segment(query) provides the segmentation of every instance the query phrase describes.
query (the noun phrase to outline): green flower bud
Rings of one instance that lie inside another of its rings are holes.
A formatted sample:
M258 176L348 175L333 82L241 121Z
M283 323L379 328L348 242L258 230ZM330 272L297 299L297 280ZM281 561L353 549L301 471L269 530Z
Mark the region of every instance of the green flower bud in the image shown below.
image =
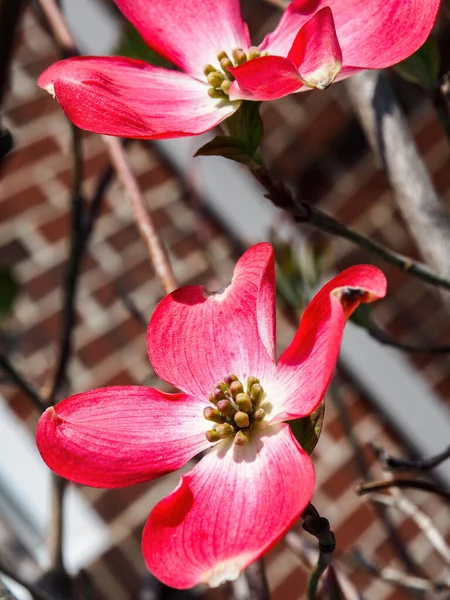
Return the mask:
M230 386L230 391L234 399L237 395L238 394L243 392L243 386L241 382L239 381L233 381Z
M207 76L211 73L217 72L217 68L210 64L207 64L203 69L203 73Z
M260 50L256 47L253 46L249 48L248 55L248 60L251 60L260 56Z
M250 420L248 414L244 412L240 411L238 411L235 415L234 417L234 421L238 427L243 428L248 428L250 424Z
M234 442L236 445L241 446L246 445L249 441L249 437L250 431L247 429L243 429L239 431L238 431L236 435L235 434Z
M221 60L220 58L220 63L222 70L226 73L227 73L229 68L234 66L229 58L222 58Z
M233 417L236 412L236 410L233 406L229 400L223 399L225 400L220 400L217 405L218 410L224 415L228 417Z
M233 50L232 54L234 61L236 65L240 65L246 62L247 58L246 53L240 48L236 48L238 49Z
M260 382L258 378L253 376L249 376L247 380L247 393L250 394L250 391L253 385Z
M207 81L211 86L215 88L220 87L225 78L225 76L221 73L217 71L213 73L210 73L207 77Z
M225 424L221 424L217 426L216 431L220 439L224 439L228 437L234 433L235 432L235 428L226 422Z
M208 430L205 434L205 436L208 441L212 443L217 442L220 440L219 434L214 430Z
M217 409L208 406L204 408L203 414L205 419L216 423L223 423L225 422L225 418Z
M224 80L221 85L220 87L224 94L229 95L230 85L231 87L231 81L229 80Z
M239 393L236 397L236 402L240 410L247 413L251 413L253 409L252 403L250 398L248 394L244 393Z
M216 90L215 88L211 87L209 87L207 92L209 96L210 97L216 99L221 99L225 98L225 94L220 90Z
M217 55L217 60L218 58L219 62L224 58L229 60L229 56L228 56L227 52L224 51L220 51Z
M264 391L262 387L259 383L256 383L252 385L251 390L251 394L252 398L255 402L257 404L263 399L264 395Z
M258 423L263 421L266 415L265 411L261 408L259 408L254 412L253 417L254 421Z

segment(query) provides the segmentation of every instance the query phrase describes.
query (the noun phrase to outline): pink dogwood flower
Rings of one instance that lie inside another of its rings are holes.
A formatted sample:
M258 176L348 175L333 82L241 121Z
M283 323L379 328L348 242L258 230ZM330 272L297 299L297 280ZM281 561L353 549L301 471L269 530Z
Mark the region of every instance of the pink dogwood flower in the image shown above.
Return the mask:
M241 17L239 0L114 0L125 17L135 26L149 46L175 64L181 71L159 68L141 61L118 57L89 57L71 58L54 64L40 76L39 85L55 95L69 119L79 127L98 133L131 138L157 139L197 135L210 129L233 114L244 100L271 100L312 87L323 89L337 79L342 79L364 69L376 69L391 66L412 54L426 41L436 17L440 0L294 0L284 12L276 29L257 47L251 46L248 30Z
M211 448L168 497L159 502L150 514L143 535L143 552L149 568L164 583L183 590L201 582L214 586L233 578L277 542L304 510L313 495L315 477L311 459L296 441L286 421L309 415L321 402L335 367L345 321L359 303L372 301L385 295L386 279L378 268L368 265L352 266L327 283L309 304L290 346L275 360L275 277L273 248L266 242L252 247L238 260L230 286L214 294L197 285L181 288L168 295L159 303L148 326L147 344L150 360L159 377L182 391L173 395L141 386L108 387L77 394L48 409L40 419L37 434L38 447L46 464L61 476L81 484L111 488L152 480L180 467L200 452Z

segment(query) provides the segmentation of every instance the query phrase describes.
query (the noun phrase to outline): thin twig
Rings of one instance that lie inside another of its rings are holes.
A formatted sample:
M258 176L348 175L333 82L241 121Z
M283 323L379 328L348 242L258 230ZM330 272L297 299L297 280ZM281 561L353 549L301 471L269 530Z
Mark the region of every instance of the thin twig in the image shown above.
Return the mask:
M433 469L438 466L443 462L450 459L450 446L445 449L444 451L426 459L418 459L414 460L401 458L390 455L385 449L372 443L371 447L376 457L381 463L385 470L398 472L405 471L428 471Z
M12 364L9 360L7 356L0 352L0 367L8 376L29 398L40 412L44 412L48 406L45 401L36 390L25 378Z
M103 136L104 141L108 149L111 160L116 170L118 177L125 189L127 193L136 224L147 247L151 262L165 292L169 293L177 287L176 281L168 259L167 254L162 244L150 215L145 206L145 202L135 177L132 172L120 142L117 138Z
M27 0L16 0L12 3L11 0L0 0L0 110L8 85L9 77L16 35L18 31L18 25Z
M64 526L64 499L68 481L55 474L52 474L51 518L48 543L49 547L50 562L53 569L65 571L63 553L65 527Z
M363 495L372 492L387 489L391 487L396 487L410 489L415 489L424 491L438 495L447 499L450 499L450 492L447 490L431 482L421 480L399 479L388 479L390 480L375 481L361 484L355 488L358 495Z
M119 139L106 136L102 136L119 179L124 187L127 194L138 229L147 247L151 262L165 292L170 294L177 286L168 258L149 213L145 207L145 202L135 177L131 169ZM64 18L55 0L38 0L40 6L46 16L57 42L71 54L79 54Z
M450 278L450 218L436 192L426 167L418 152L408 123L395 96L393 89L386 75L379 71L365 71L347 80L346 85L351 101L373 151L389 180L395 201L424 259L444 279ZM450 302L450 296L444 296L447 306Z
M394 508L413 520L436 551L444 560L447 565L450 565L450 549L439 531L430 518L404 495L398 495L392 496L374 493L369 496L369 501Z
M276 206L285 210L291 214L296 222L308 224L320 230L348 240L363 249L368 251L402 271L429 284L445 289L450 291L450 279L441 276L430 269L425 265L399 253L395 252L348 227L336 219L326 214L316 207L305 202L298 202L283 184L276 184L265 167L258 170L252 171L257 180L268 192L266 197L272 201Z
M14 571L0 559L0 572L14 581L30 593L35 600L54 600L48 593L42 590L33 584L27 581Z
M424 591L441 592L449 589L449 584L446 582L433 582L427 579L411 575L389 567L384 567L371 562L359 551L354 551L353 556L355 564L370 573L386 582L400 586L411 590Z
M450 345L442 345L420 344L399 341L394 339L390 334L383 330L373 323L365 330L369 333L369 335L382 344L412 353L419 353L435 355L450 354Z

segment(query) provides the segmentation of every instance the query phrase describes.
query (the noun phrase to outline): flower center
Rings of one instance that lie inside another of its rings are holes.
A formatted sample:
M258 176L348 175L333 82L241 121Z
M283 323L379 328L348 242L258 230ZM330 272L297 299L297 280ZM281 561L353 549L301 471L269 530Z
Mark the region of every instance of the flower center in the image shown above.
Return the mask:
M217 68L210 64L206 65L203 70L209 85L208 91L208 95L213 98L228 98L230 86L234 79L229 69L231 67L236 67L248 61L258 57L268 55L267 51L261 51L256 47L250 47L247 53L243 49L237 48L232 51L231 58L226 51L220 51L217 56L221 68Z
M213 392L209 397L209 401L214 406L206 406L203 412L205 419L216 424L214 428L206 432L206 437L209 442L216 442L234 435L234 443L238 445L244 445L248 443L252 427L262 422L265 417L265 412L260 406L264 399L265 393L258 378L253 376L248 376L246 389L235 374L230 374L222 381L216 384Z

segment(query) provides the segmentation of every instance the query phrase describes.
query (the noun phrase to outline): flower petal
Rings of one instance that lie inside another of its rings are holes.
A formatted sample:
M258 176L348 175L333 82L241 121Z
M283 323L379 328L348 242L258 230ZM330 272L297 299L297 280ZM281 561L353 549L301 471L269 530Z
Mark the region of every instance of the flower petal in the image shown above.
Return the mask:
M250 42L248 30L241 16L239 0L191 0L184 2L177 0L114 0L124 15L139 31L149 46L190 74L204 80L203 67L208 64L218 64L217 55L219 51L224 50L228 52L238 47L248 50Z
M329 7L325 7L314 15L299 31L289 52L288 57L298 69L301 79L307 86L321 89L325 89L334 81L342 66L342 54L336 34L332 13Z
M439 8L440 0L353 0L294 0L283 14L277 28L265 38L260 46L260 50L268 50L271 55L287 56L298 32L315 13L328 5L333 14L338 40L342 50L344 66L352 66L362 68L384 68L400 61L412 54L425 42L433 26Z
M78 127L97 133L132 138L156 139L197 135L210 129L235 112L237 105L211 98L207 94L208 87L183 73L154 67L142 61L116 57L77 57L55 63L42 74L38 81L39 85L56 96L68 118Z
M384 274L376 267L369 265L357 265L345 270L325 285L311 301L304 313L299 327L291 344L280 357L275 380L278 385L279 395L270 398L273 405L274 422L306 416L316 408L322 399L329 384L337 360L345 322L360 303L369 303L385 296L386 288L386 280Z
M226 288L216 293L208 293L202 286L190 286L179 289L165 297L157 307L150 321L147 334L147 344L150 360L159 377L187 393L207 399L216 384L232 371L243 381L250 375L264 378L264 374L275 370L275 281L273 249L269 243L261 243L248 250L237 263L231 284Z
M229 96L231 100L238 100L238 99L259 101L274 100L298 91L304 85L295 66L290 60L277 56L264 56L249 61L238 67L229 69L232 73L236 81L231 85Z
M217 446L188 474L182 476L182 481L176 490L153 509L145 527L143 537L143 552L150 571L159 579L171 587L185 589L201 582L214 586L237 577L239 573L276 543L299 516L311 499L314 487L315 476L311 461L295 440L288 426L284 424L267 428L258 439L245 446L230 445L227 440Z
M98 389L75 395L48 409L40 419L37 432L37 445L46 464L59 475L75 482L96 487L120 487L150 480L181 467L191 458L210 445L205 438L205 432L212 425L203 418L202 410L206 403L182 394L166 394L152 388L136 386L118 386Z

